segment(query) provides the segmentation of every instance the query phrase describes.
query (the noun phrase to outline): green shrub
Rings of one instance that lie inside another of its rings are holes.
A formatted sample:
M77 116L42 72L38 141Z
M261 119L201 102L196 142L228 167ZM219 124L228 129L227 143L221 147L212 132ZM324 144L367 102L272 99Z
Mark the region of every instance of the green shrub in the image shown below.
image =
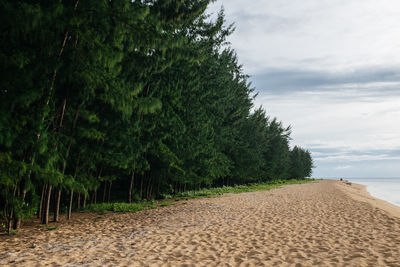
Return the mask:
M218 188L202 189L198 191L188 191L180 193L175 195L175 197L182 198L188 198L209 197L222 195L228 193L239 193L256 191L269 190L285 185L296 184L301 184L310 182L315 180L313 179L292 179L290 180L274 180L269 182L263 183L255 183L247 185L227 186L220 187Z
M151 208L155 208L155 203L153 202L137 202L133 203L105 203L93 204L85 210L91 212L96 212L100 214L105 214L108 212L135 212Z
M265 183L255 183L247 185L226 186L215 188L187 191L174 195L176 196L169 195L165 195L166 199L169 199L174 197L184 199L204 197L210 197L219 196L228 193L239 193L256 191L269 190L285 185L294 184L301 184L310 182L315 180L313 179L303 179L299 180L293 179L291 180L275 180ZM93 204L84 211L91 212L96 212L100 214L100 215L105 214L108 212L113 212L132 213L137 212L143 210L157 208L158 206L163 207L167 206L172 204L170 202L164 201L158 204L156 201L140 201L142 202L126 203L121 202L115 203L105 203ZM182 203L186 205L186 202Z

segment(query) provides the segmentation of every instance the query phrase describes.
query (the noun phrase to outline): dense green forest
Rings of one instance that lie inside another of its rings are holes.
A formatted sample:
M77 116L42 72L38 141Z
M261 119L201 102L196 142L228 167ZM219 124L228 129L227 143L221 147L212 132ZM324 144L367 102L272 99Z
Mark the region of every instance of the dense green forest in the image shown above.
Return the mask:
M31 0L0 0L0 98L0 196L1 214L9 229L20 227L21 220L37 215L45 225L51 220L58 221L61 213L70 218L72 212L92 203L160 198L164 195L207 187L263 182L275 179L303 178L311 175L313 165L310 153L301 147L289 148L291 128L285 126L275 118L270 118L263 109L253 107L255 92L242 70L235 53L225 41L234 28L230 25L225 25L223 11L211 19L205 12L211 0L74 0L43 1Z

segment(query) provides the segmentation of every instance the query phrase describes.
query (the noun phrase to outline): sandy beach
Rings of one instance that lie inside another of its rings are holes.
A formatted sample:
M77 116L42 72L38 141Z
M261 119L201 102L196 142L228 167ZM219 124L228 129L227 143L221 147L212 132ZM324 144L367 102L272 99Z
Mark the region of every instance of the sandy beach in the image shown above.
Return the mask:
M173 205L164 208L144 211L132 214L80 214L71 221L59 223L57 229L51 231L42 226L25 226L17 236L0 236L0 266L7 266L263 266L400 266L400 225L399 208L377 200L368 195L363 187L355 184L350 185L337 181L321 181L300 185L292 185L273 190L238 194L231 194L216 198L197 199L177 202Z

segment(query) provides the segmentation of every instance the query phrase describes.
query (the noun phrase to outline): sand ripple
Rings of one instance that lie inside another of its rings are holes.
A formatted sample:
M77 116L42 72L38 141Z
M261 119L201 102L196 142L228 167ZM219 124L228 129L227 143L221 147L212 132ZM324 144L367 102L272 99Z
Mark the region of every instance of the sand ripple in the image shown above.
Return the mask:
M303 185L294 185L266 192L256 192L225 196L219 198L191 200L161 209L144 211L134 214L108 214L101 218L94 214L82 215L70 222L64 222L54 232L38 227L27 227L20 235L13 237L0 237L0 265L32 266L154 266L400 266L400 219L368 203L355 200L341 189L341 184L331 180Z

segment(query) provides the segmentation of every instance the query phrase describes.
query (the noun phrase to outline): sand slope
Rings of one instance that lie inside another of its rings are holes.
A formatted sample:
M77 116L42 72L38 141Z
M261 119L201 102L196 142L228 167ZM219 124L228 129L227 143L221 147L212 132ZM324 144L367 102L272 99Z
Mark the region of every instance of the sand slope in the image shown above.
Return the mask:
M116 266L295 266L400 266L400 219L366 202L357 201L344 191L343 184L331 180L303 185L292 185L277 190L228 195L220 198L191 200L161 209L141 212L134 214L108 214L101 218L95 218L99 215L85 215L69 223L63 223L54 231L32 227L25 230L16 237L0 237L0 265L13 265ZM33 242L36 248L31 248Z

